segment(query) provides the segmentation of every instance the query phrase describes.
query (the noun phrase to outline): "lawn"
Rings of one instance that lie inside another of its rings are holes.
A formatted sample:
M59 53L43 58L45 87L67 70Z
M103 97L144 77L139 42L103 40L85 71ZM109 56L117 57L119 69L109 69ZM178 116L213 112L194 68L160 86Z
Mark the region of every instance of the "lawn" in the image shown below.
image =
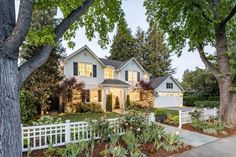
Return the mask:
M81 113L67 114L51 115L53 117L57 118L61 118L64 123L66 120L70 120L72 122L85 121L83 120L90 119L100 119L101 117L108 118L116 118L120 116L119 114L110 112L107 112L103 113Z
M136 110L139 111L147 113L155 113L156 111L163 110L165 111L167 115L171 115L175 116L179 115L179 111L178 110L174 110L165 108L145 108L144 109L140 109Z

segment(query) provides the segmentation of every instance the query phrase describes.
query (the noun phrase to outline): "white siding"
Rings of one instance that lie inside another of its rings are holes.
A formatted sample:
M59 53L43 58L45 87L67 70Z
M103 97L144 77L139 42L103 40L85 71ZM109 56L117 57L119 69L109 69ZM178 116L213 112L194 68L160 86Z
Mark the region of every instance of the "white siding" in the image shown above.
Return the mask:
M118 75L118 79L119 79L125 82L131 84L129 85L134 85L138 82L129 81L126 81L125 78L125 71L133 71L140 72L140 80L143 80L144 73L140 66L133 60L131 61L120 71L119 71Z
M84 49L82 52L78 53L74 56L67 60L64 66L64 75L67 77L73 76L73 62L80 62L93 64L97 65L97 77L89 77L79 76L75 76L78 80L80 82L84 82L86 87L87 88L94 87L102 83L104 79L104 72L103 68L101 64L88 50Z
M183 97L181 96L157 96L154 101L154 107L178 107L183 106ZM168 92L175 93L183 93L182 89L169 77L164 81L163 80L162 84L155 89L156 92L161 92L170 93ZM168 89L167 90L166 85L167 81L169 83L173 83L173 89Z

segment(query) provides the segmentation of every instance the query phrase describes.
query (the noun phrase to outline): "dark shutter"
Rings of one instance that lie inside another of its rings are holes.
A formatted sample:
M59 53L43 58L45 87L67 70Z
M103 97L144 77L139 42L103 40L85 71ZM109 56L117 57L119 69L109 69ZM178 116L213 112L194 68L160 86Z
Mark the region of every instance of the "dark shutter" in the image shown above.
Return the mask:
M140 93L140 101L144 100L143 99L143 96L141 91Z
M140 81L140 72L137 72L137 81Z
M86 90L86 102L90 102L90 90Z
M82 90L82 102L85 102L86 92L86 90Z
M95 65L93 65L93 77L97 77L97 66Z
M128 71L125 71L125 81L128 81Z
M78 76L78 63L77 62L73 62L73 75Z
M102 97L101 90L98 90L98 102L101 102Z

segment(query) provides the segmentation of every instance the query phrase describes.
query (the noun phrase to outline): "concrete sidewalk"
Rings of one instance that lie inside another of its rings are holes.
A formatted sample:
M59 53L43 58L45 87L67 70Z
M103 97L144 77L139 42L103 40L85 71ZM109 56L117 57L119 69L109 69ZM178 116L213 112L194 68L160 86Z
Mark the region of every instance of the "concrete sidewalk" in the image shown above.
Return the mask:
M190 145L194 147L197 147L214 141L218 140L218 138L211 136L206 135L191 131L183 129L179 129L179 128L167 125L163 125L165 126L165 131L173 133L177 133L177 131L182 138L182 141L186 144ZM236 147L235 148L236 150Z
M236 157L236 136L232 136L230 137L224 138L213 142L211 143L206 144L199 147L194 148L191 150L185 152L181 154L174 156L177 157Z

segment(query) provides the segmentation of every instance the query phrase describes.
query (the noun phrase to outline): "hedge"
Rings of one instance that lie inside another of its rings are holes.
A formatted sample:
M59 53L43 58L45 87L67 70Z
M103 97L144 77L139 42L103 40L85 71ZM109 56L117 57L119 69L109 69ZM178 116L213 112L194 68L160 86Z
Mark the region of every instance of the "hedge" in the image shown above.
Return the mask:
M210 108L219 107L219 103L220 105L219 101L196 101L194 104L197 106L195 107L202 108Z

